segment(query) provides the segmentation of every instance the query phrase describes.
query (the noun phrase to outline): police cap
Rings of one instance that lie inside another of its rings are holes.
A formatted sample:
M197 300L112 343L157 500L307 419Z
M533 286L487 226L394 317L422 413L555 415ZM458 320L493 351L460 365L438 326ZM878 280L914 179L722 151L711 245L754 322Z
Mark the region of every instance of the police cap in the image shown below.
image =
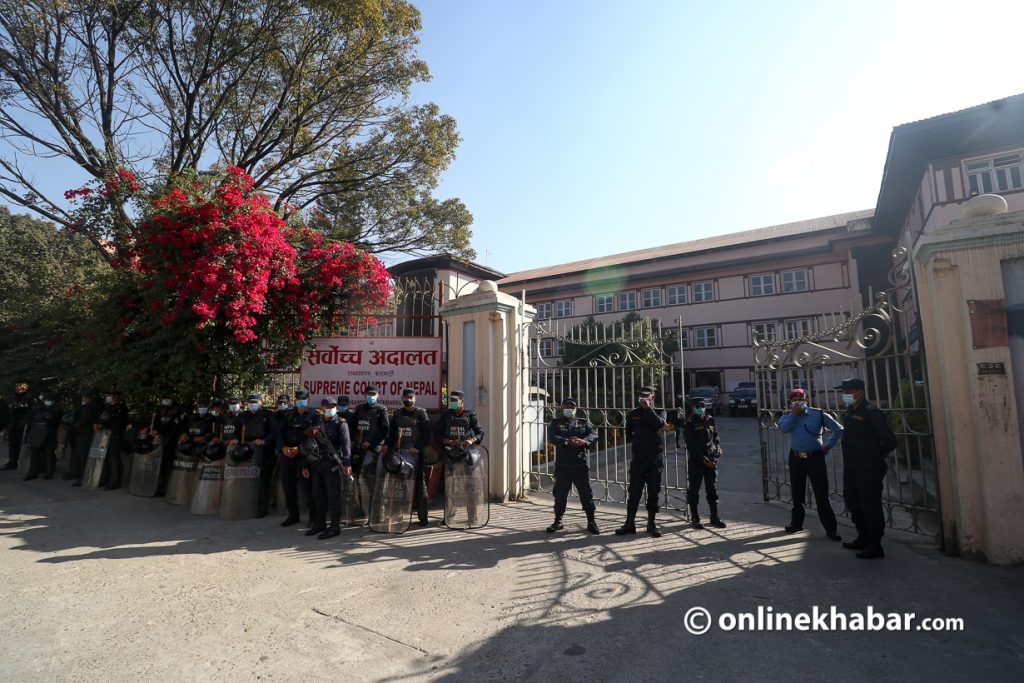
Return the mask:
M842 380L841 384L836 388L844 391L855 390L859 390L863 391L865 388L865 383L862 379L856 378L849 378Z

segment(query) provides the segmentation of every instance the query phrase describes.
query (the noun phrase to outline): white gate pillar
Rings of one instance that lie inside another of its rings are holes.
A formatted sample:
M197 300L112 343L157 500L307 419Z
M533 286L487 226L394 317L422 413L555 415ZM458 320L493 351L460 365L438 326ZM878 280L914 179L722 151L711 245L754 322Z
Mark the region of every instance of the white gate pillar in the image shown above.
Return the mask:
M512 296L499 291L494 281L482 281L476 291L442 304L439 313L448 327L448 391L462 390L466 397L466 407L476 412L485 434L484 444L489 453L489 493L492 499L503 501L525 497L527 491L530 450L527 436L522 427L522 415L529 383L524 376L528 349L528 326L535 316L535 309Z

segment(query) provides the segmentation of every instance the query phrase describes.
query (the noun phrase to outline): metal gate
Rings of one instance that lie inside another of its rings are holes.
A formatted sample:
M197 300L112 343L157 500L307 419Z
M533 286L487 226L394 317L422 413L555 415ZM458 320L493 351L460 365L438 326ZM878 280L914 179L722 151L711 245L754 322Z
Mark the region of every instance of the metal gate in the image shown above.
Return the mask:
M758 395L759 429L764 500L792 501L788 468L789 436L780 432L777 421L787 408L788 393L797 385L807 390L812 404L842 421L841 393L835 389L845 377L859 377L866 382L866 397L886 414L900 445L888 457L888 469L882 494L888 527L941 537L937 477L924 360L908 252L902 246L893 252L893 263L889 276L891 288L879 293L869 293L873 304L855 313L841 312L817 316L809 333L794 339L754 338L755 377ZM848 515L841 494L842 451L839 443L828 458L830 494L835 511ZM814 496L806 496L812 508Z
M595 500L626 503L629 455L625 438L626 415L635 407L638 388L647 384L657 390L656 406L666 409L672 423L676 418L677 398L683 393L681 383L682 371L679 350L680 326L664 327L652 319L628 319L607 325L590 319L575 327L549 320L533 322L530 326L524 380L529 382L522 426L531 450L530 490L551 492L554 484L554 447L546 443L546 430L564 398L572 396L578 401L578 415L587 417L598 429L598 438L589 455L590 476ZM664 432L665 454L661 507L685 510L686 469L684 448L681 439L677 448L674 427L670 423Z

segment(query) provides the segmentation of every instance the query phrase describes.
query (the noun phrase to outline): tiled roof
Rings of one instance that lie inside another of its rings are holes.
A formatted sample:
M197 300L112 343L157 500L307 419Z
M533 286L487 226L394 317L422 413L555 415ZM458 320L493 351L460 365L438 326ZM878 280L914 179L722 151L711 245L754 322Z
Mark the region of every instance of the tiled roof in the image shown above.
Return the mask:
M872 218L873 210L851 212L716 236L617 254L522 271L510 274L498 282L499 286L524 281L552 277L599 268L664 258L717 249L739 246L747 243L794 236L842 227L855 220Z

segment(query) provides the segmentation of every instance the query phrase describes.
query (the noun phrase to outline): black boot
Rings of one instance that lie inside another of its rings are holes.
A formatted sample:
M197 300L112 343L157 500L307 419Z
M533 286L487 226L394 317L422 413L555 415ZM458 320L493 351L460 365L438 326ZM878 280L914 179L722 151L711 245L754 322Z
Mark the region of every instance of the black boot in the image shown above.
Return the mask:
M691 528L699 530L705 528L701 523L699 514L696 503L689 506L690 511L691 523Z
M636 534L635 519L635 511L627 511L627 517L624 524L618 529L616 529L615 534L619 535Z
M842 545L845 548L853 550L861 550L865 549L866 544L862 536L859 533L856 538L852 541L847 542L843 542Z
M718 510L717 503L710 505L710 522L711 526L721 529L722 528L726 528L726 524L721 520L718 514Z
M876 542L877 543L866 543L863 549L855 554L858 559L879 559L885 556L884 551L880 544Z
M600 529L596 522L595 515L595 511L591 510L586 512L587 520L587 528L589 532L596 535L601 533Z
M330 527L326 528L318 537L321 541L327 539L340 535L340 516L332 516Z
M327 530L326 523L318 522L313 524L304 532L306 536L312 536L317 535Z
M554 521L551 525L546 528L546 533L553 533L564 529L561 516L556 516Z
M300 523L300 516L296 513L290 513L285 520L280 523L280 526L287 527L296 524Z
M646 530L652 537L657 538L662 536L661 532L656 525L655 521L656 513L652 511L648 511L648 520Z

